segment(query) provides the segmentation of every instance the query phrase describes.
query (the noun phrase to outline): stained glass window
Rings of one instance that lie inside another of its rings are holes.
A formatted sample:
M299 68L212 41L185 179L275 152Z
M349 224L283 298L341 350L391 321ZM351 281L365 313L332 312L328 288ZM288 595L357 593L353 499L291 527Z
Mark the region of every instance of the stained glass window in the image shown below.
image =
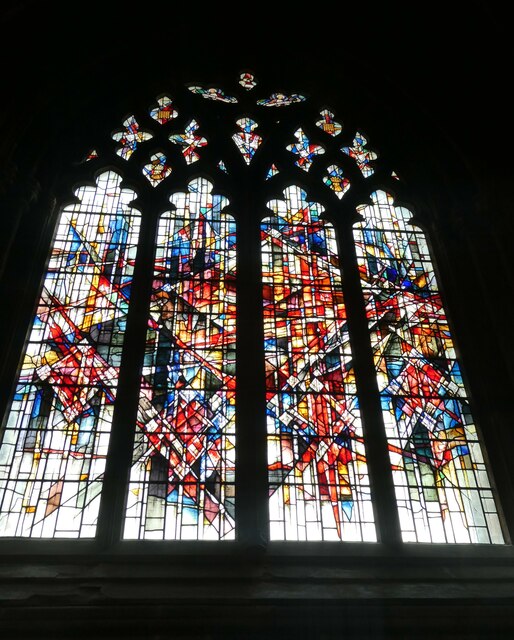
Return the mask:
M334 119L334 115L330 110L325 109L320 112L320 115L323 117L315 123L320 128L326 133L334 137L340 134L342 130L342 125Z
M364 177L369 177L375 172L371 162L377 158L377 153L366 148L367 140L361 133L357 132L355 136L351 147L346 146L341 148L341 151L354 159L357 165Z
M158 186L165 178L169 176L172 170L168 163L166 156L162 153L159 153L152 155L148 164L144 165L143 172L153 187Z
M121 156L124 160L128 160L134 152L140 143L150 139L153 137L151 133L141 129L139 124L133 115L131 116L123 122L124 126L123 130L112 134L112 138L119 143L119 147L117 150L117 154Z
M170 142L181 145L183 147L182 152L187 164L191 164L199 159L200 157L196 150L207 145L207 141L203 136L195 135L200 125L193 119L187 124L184 134L174 134L169 137Z
M253 131L258 127L258 123L249 118L242 118L237 121L237 125L241 129L233 135L233 139L241 153L246 163L249 164L254 156L255 153L262 142L262 137Z
M266 175L266 179L269 179L273 177L279 173L279 169L277 168L275 164L272 164Z
M503 542L496 506L455 349L424 234L420 229L410 223L411 214L407 209L393 206L393 198L383 191L372 193L372 205L359 208L365 220L355 225L354 231L363 290L366 300L370 332L388 442L390 460L404 541L433 542Z
M132 470L129 485L125 538L194 539L229 539L234 537L235 393L235 289L235 222L221 210L229 201L211 193L212 185L203 178L190 183L188 193L175 194L170 200L177 209L162 216L159 224L151 301Z
M305 171L309 171L316 156L324 154L325 152L324 148L320 145L311 142L310 140L300 127L294 134L297 139L296 143L287 146L287 150L298 156L294 163Z
M177 110L173 108L173 104L171 99L166 96L161 97L157 99L158 107L150 110L150 116L160 124L164 124L177 117L178 115Z
M94 149L92 149L87 155L85 159L85 161L89 161L98 158L98 154L96 150Z
M403 184L393 168L374 173L378 156L360 131L343 129L339 116L300 93L268 93L258 99L256 76L246 70L230 87L188 85L142 102L143 110L123 119L123 127L81 154L80 169L88 178L59 218L37 309L30 328L0 446L0 536L79 539L115 533L125 540L231 541L240 539L244 508L236 510L252 491L261 498L259 526L272 541L313 541L394 542L503 543L497 499L463 378L425 235L382 188L388 183L401 191ZM236 387L236 366L258 386L254 396ZM384 510L401 526L384 535ZM255 455L254 475L236 464ZM101 518L111 506L118 510L109 525Z
M0 451L0 535L42 537L93 537L95 533L117 386L139 227L139 214L128 205L135 196L134 192L120 188L121 177L112 171L99 175L96 187L87 186L79 188L76 194L80 202L64 208L58 224L37 310L25 351Z
M276 215L264 221L261 228L262 239L264 320L268 430L268 449L271 538L293 540L376 540L366 459L345 308L342 292L337 246L333 227L320 218L324 208L316 203L307 201L305 193L295 186L284 191L284 200L267 203Z
M253 74L248 72L244 72L240 74L240 77L239 84L245 88L246 90L250 90L254 88L255 87L257 83Z
M325 184L330 187L337 197L341 199L350 187L350 183L349 179L345 178L342 169L336 165L332 165L327 168L327 173L324 179Z
M198 86L192 86L188 89L193 93L198 94L206 99L228 103L237 103L237 99L235 97L227 95L225 93L222 89L213 87L205 88Z
M305 101L306 97L299 94L294 94L288 95L281 93L274 93L267 98L264 98L257 101L258 105L270 107L281 107L290 105L296 103Z

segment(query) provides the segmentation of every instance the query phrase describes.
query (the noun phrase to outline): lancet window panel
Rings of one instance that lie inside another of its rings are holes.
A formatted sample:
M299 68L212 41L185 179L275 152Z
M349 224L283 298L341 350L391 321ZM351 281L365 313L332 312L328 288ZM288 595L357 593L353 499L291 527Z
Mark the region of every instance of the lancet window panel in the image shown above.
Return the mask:
M25 350L0 449L0 535L27 537L91 537L95 534L114 407L139 230L139 213L128 205L136 194L120 188L121 177L112 171L99 175L96 187L81 187L76 193L80 203L65 207L58 223L36 313Z
M158 228L154 274L131 474L129 484L125 530L125 538L166 539L230 539L234 537L235 439L236 244L234 219L221 211L229 202L225 198L211 194L212 185L204 178L190 182L188 193L175 194L170 200L177 208L161 217Z
M273 540L376 540L366 457L345 306L342 292L337 246L333 226L320 218L323 209L318 203L308 202L300 188L292 187L284 192L285 199L267 204L277 215L263 221L261 228L262 244L264 320L268 440L268 465L270 504L270 533Z
M426 239L422 230L410 223L411 213L403 207L395 207L391 195L379 190L372 195L372 205L359 208L365 220L355 225L354 232L362 287L366 301L371 343L380 393L392 472L404 541L467 543L503 543L495 499L484 461L483 447L478 436Z

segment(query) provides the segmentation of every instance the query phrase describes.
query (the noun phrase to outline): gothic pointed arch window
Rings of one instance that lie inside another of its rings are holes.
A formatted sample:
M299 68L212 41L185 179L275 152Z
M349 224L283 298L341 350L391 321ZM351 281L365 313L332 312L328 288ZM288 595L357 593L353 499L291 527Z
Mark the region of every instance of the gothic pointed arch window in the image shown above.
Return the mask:
M273 541L504 543L499 504L457 355L427 237L410 210L394 202L402 183L394 172L377 171L381 159L363 131L343 124L345 116L299 92L261 91L254 75L245 71L234 87L187 85L150 98L146 110L120 117L109 139L97 139L76 172L75 202L61 208L40 293L4 422L0 453L0 536L14 538L68 538L116 540Z

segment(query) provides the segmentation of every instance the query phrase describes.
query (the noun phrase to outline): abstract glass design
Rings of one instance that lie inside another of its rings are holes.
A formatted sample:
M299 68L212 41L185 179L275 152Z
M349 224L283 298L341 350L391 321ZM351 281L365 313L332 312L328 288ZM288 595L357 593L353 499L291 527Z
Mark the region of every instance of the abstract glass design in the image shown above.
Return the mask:
M134 116L131 116L123 122L125 129L120 132L116 132L112 134L112 139L120 143L120 147L117 149L116 153L126 160L128 160L139 144L154 137L151 133L141 130Z
M219 169L225 173L228 173L227 167L226 167L225 163L221 160L220 160L217 165Z
M85 159L86 162L92 160L96 159L98 158L98 154L96 150L94 149L92 149L87 155Z
M323 208L317 203L307 201L305 193L298 187L290 187L284 191L284 201L274 200L267 205L276 215L264 220L261 227L263 271L264 327L266 372L270 512L270 536L276 540L347 540L376 541L365 451L340 274L334 227L320 218Z
M320 112L320 115L323 117L315 123L320 128L326 133L334 137L340 134L342 130L342 125L334 120L334 115L330 110L325 109Z
M241 130L240 132L236 132L232 137L247 164L250 163L256 151L262 142L262 137L255 133L254 130L258 125L255 121L249 118L240 118L236 123Z
M274 107L278 107L287 106L298 102L302 102L306 100L305 96L298 94L286 95L282 93L273 93L270 97L263 99L257 100L257 105L263 106Z
M150 116L160 124L165 124L178 116L178 112L174 108L171 100L168 96L164 96L157 99L158 106L149 112Z
M240 74L239 84L247 90L251 90L255 87L257 83L255 78L253 74L248 72L245 72Z
M189 89L192 92L200 95L206 99L228 103L237 103L238 101L235 97L226 95L222 89L212 87L206 88L199 86L190 86Z
M181 145L183 147L182 152L187 164L191 164L199 159L200 157L196 150L197 149L207 145L207 140L203 137L195 134L199 127L199 125L193 118L186 128L184 134L174 134L169 137L169 139L172 143Z
M151 162L143 166L143 173L149 181L151 185L155 187L162 182L165 178L169 176L172 170L170 166L167 163L167 159L165 155L160 152L151 156Z
M342 147L341 150L350 157L354 159L362 174L365 178L370 176L374 173L374 169L371 167L370 163L378 157L376 153L365 148L367 140L363 135L357 132L354 138L352 147Z
M270 168L267 173L266 179L269 179L273 177L279 173L279 169L277 168L275 164L272 164Z
M93 537L95 532L118 378L139 228L139 214L128 205L137 196L134 192L120 188L121 177L113 172L105 172L98 177L96 187L84 186L75 191L80 202L66 207L61 213L36 314L29 337L0 449L0 535L7 536L54 537Z
M172 195L171 202L177 208L161 217L158 230L153 289L151 297L145 355L126 515L125 537L152 539L229 539L234 538L234 482L235 442L234 438L236 309L235 304L235 222L221 210L229 203L225 198L211 193L212 185L201 177L189 183L189 192Z
M331 188L337 197L341 199L350 187L350 181L344 177L342 169L336 165L332 165L327 168L327 174L324 178L324 183Z
M300 127L294 134L298 141L297 143L289 145L285 148L299 157L295 162L295 165L306 171L309 170L315 157L324 154L326 150L321 146L314 143L313 145Z
M371 195L373 204L358 207L365 220L355 225L354 230L361 281L366 303L372 344L402 531L404 541L476 543L499 543L503 541L494 499L450 331L424 234L419 228L409 223L411 215L407 209L393 206L393 198L382 190Z

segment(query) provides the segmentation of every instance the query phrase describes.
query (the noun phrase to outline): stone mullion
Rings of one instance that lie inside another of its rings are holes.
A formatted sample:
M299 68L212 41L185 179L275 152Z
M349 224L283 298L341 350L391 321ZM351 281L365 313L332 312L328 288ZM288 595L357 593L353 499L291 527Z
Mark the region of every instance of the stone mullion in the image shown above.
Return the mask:
M143 360L146 341L149 307L154 266L155 240L157 230L159 203L152 192L145 197L138 198L137 206L142 213L139 243L133 277L132 290L120 369L114 414L103 486L97 533L99 543L108 547L122 539L127 489L132 458Z
M231 200L237 223L237 358L236 373L237 387L236 414L237 418L236 437L236 504L237 539L246 548L261 548L268 541L268 497L267 472L265 382L264 351L262 320L262 285L260 249L260 218L263 212L258 209L257 198L251 198L252 190L248 185L239 190L239 196Z
M348 220L336 220L335 225L338 240L343 281L343 287L359 402L361 413L373 504L376 521L378 541L392 546L401 542L401 534L385 429L383 419L379 392L364 300L361 287L352 228Z

